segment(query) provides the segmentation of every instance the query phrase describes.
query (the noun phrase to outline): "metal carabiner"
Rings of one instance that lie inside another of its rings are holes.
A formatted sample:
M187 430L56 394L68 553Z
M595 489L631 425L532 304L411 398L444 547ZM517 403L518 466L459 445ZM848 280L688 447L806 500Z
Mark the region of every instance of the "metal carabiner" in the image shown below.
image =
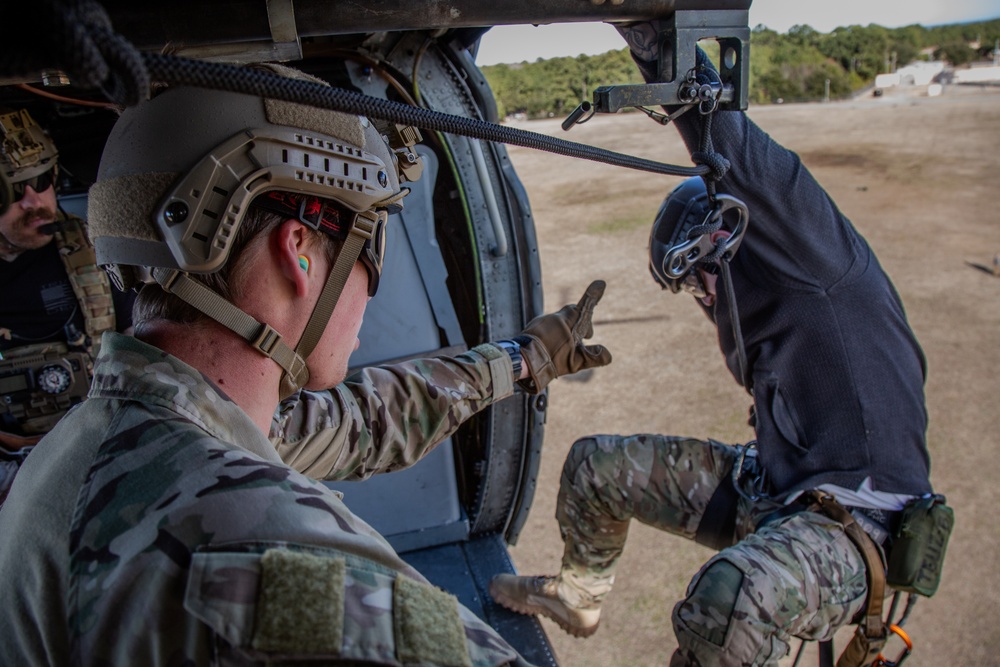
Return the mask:
M880 653L872 664L872 667L897 667L902 664L907 657L912 653L913 644L907 633L900 627L892 623L889 627L890 632L896 634L906 645L894 661L886 660L884 656Z
M663 273L671 279L680 279L690 271L694 263L715 250L716 245L712 238L713 234L702 234L670 249L663 261ZM746 204L740 200L726 194L720 194L715 197L715 206L706 216L701 225L711 225L722 219L727 212L735 209L738 213L738 218L728 238L725 242L723 254L720 258L728 261L739 247L748 225L749 215Z
M697 104L700 114L705 115L713 113L717 108L724 89L724 85L720 75L713 68L697 67L689 70L678 92L678 98L685 104ZM714 80L699 82L697 75L700 70Z

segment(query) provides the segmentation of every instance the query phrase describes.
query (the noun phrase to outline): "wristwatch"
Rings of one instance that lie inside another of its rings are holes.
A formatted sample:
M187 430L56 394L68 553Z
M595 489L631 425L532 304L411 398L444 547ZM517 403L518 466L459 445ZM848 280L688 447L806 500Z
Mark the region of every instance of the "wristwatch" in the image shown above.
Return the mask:
M515 340L508 339L497 341L493 344L504 350L510 358L512 365L513 380L516 381L519 379L521 372L523 363L523 359L519 342Z

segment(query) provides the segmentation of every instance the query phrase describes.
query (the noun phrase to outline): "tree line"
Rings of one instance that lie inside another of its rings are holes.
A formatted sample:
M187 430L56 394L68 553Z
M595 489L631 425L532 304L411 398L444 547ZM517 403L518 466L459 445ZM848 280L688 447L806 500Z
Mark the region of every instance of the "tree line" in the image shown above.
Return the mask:
M796 25L783 34L759 25L751 31L751 47L749 93L751 102L761 104L783 101L808 101L844 98L872 84L877 74L891 72L916 60L943 60L956 67L984 58L990 58L1000 34L1000 18L988 21L930 27L914 25L891 29L876 25L840 27L828 33L821 33L806 25ZM539 59L532 63L486 65L482 69L494 92L501 117L519 113L531 118L566 116L583 100L591 100L594 88L605 84L641 83L642 79L627 50L623 49L598 55ZM709 42L706 49L711 57L715 42Z

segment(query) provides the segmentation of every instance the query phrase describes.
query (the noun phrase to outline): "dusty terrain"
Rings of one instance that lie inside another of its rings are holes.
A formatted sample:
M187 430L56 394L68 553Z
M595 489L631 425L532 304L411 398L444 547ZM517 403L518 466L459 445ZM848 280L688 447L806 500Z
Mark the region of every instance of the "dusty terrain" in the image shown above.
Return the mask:
M842 103L753 108L751 117L780 142L796 151L874 248L901 294L912 325L928 357L927 401L930 414L929 440L934 487L947 495L958 516L941 588L932 600L921 600L907 626L917 646L906 667L936 667L947 664L1000 665L1000 557L1000 458L997 453L1000 430L1000 279L966 263L989 265L1000 250L1000 90L950 90L939 97L890 95ZM575 300L592 278L608 280L608 290L597 312L596 338L614 351L615 363L587 377L553 384L539 485L531 515L512 554L521 573L555 572L562 549L553 513L561 464L572 441L589 433L657 432L708 437L734 442L751 439L744 422L749 400L725 370L709 323L689 298L660 292L646 272L646 247L649 225L662 198L679 180L516 148L510 154L530 195L538 232L547 310ZM709 550L635 523L597 635L580 641L544 621L561 663L570 666L665 665L674 647L669 613ZM524 123L521 127L677 164L691 164L675 130L658 126L639 114L597 118L565 135L555 120Z

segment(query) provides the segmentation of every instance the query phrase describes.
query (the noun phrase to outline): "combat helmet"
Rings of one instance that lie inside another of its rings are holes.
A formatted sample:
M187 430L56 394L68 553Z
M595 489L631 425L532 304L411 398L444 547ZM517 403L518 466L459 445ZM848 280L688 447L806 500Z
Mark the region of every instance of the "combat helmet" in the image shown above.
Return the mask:
M58 155L56 146L45 132L34 120L26 109L16 111L0 110L0 214L6 211L8 206L18 198L25 184L31 185L36 191L43 191L52 183Z
M667 196L659 209L651 230L649 245L649 270L661 287L676 293L683 289L699 297L704 295L704 287L694 267L698 265L711 272L719 261L731 259L738 247L746 230L748 217L746 206L737 199L722 194L716 195L714 204L710 200L705 183L699 176L684 181Z
M287 396L308 383L309 372L305 361L323 333L355 261L362 260L376 285L382 258L388 213L400 209L403 195L397 159L386 140L367 118L257 96L189 87L175 87L124 111L110 134L89 199L89 224L99 264L106 266L122 289L153 282L240 335L254 348L283 367L281 397ZM292 215L311 228L344 239L328 280L298 344L292 349L270 325L258 321L189 275L217 273L227 262L233 242L254 199L296 206ZM291 68L267 64L266 68L285 77L323 82Z

